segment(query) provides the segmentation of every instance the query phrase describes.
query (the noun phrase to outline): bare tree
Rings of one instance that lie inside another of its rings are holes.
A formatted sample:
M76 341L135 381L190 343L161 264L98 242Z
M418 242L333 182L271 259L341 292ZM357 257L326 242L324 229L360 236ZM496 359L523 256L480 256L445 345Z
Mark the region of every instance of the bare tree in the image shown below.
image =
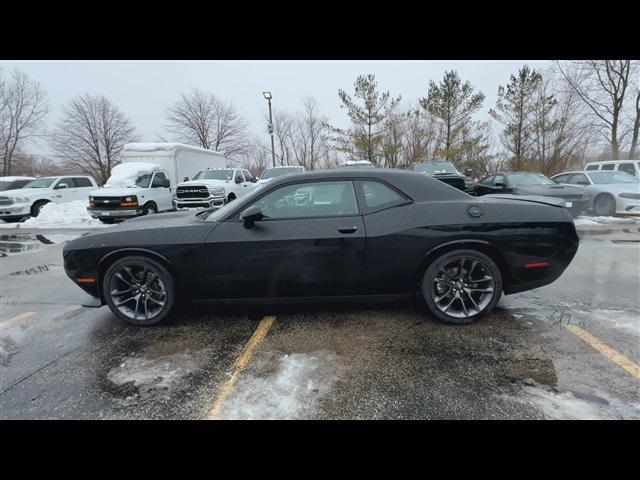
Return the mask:
M48 107L46 94L41 88L39 83L31 80L23 72L15 71L7 82L4 77L4 72L0 69L0 154L3 164L3 176L12 174L12 163L14 155L20 145L38 135L44 119L48 112Z
M14 152L13 167L13 174L26 176L37 177L60 175L66 174L63 166L49 158L38 155L25 154L19 151Z
M556 62L560 71L596 119L596 127L598 132L602 134L609 144L612 158L618 159L624 141L630 130L624 126L623 110L625 106L625 99L629 85L631 66L631 60L589 60L582 61Z
M197 145L203 148L221 152L230 158L245 153L248 147L246 139L247 123L232 103L220 100L213 94L194 88L187 94L183 93L173 105L166 109L165 116L165 130L173 140L184 143Z
M105 183L111 174L111 169L120 162L120 156L125 143L135 141L139 138L134 127L128 117L109 99L102 95L94 95L84 94L75 98L64 108L63 116L51 138L51 146L57 157L70 169L94 176L98 182Z
M419 107L413 107L404 113L404 122L405 126L404 130L403 149L403 165L408 166L414 163L430 161L435 159L437 150L442 141L442 128L439 128L434 118Z
M632 114L633 121L631 129L632 129L632 135L628 159L635 159L638 146L640 130L640 61L632 61L631 80L631 86L632 90L635 94L635 105Z
M272 158L271 160L270 146L256 138L252 138L247 143L247 149L237 156L236 164L240 167L248 170L256 176L260 176L264 170L271 164Z
M319 109L317 101L309 96L303 101L304 111L296 117L292 139L294 155L298 164L303 166L308 170L313 170L324 164L329 153L329 148L327 144L326 125L327 118L319 114Z
M273 110L273 131L275 139L275 152L276 162L280 165L291 165L295 158L294 151L294 142L295 116L285 111Z

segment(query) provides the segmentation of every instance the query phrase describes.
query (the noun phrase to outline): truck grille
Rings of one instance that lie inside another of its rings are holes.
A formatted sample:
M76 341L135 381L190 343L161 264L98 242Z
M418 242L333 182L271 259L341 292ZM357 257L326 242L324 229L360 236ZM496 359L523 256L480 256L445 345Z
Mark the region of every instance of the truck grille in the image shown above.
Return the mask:
M93 202L95 206L94 208L99 209L107 210L112 209L119 209L121 204L121 197L93 197Z
M3 196L1 197L0 198L0 205L4 206L7 205L11 205L13 202L12 198L10 197Z
M209 191L206 186L179 186L176 190L176 195L178 199L199 198L207 198L210 196Z
M464 179L460 178L439 178L436 176L435 178L456 188L464 191L466 185Z

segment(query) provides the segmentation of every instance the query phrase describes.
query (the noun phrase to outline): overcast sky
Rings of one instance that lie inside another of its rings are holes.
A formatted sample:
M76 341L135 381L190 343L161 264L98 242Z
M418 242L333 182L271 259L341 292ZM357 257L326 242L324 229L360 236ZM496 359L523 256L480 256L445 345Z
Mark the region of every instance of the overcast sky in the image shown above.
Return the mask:
M292 111L301 109L303 99L308 96L315 97L322 113L328 116L331 123L340 127L349 126L345 110L341 109L337 93L339 88L352 92L354 79L360 74L374 73L381 89L390 90L392 95L401 95L406 104L426 95L428 80L440 81L445 70L456 69L463 80L467 80L486 95L485 103L478 119L488 119L488 109L494 105L499 84L505 84L513 73L525 63L536 69L544 69L551 64L546 61L54 61L2 61L5 76L14 68L22 70L31 78L41 83L49 97L51 112L48 122L52 126L59 117L62 107L73 97L81 93L103 94L112 99L132 120L142 135L142 141L155 141L162 130L164 109L183 92L195 87L212 92L221 98L232 101L249 122L252 132L267 135L262 117L268 107L261 93L266 89L273 92L272 108ZM47 145L43 142L39 148L30 146L24 149L30 153L47 154Z

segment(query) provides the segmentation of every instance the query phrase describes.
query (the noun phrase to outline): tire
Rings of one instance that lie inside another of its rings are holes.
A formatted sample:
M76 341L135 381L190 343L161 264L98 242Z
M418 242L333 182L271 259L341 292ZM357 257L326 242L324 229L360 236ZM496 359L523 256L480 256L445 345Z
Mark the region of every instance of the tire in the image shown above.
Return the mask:
M491 312L498 302L502 293L502 277L499 269L495 262L487 255L475 250L461 249L448 252L431 263L424 272L420 286L420 291L422 298L430 312L441 321L451 324L459 325L472 323ZM462 270L462 278L458 277Z
M119 259L108 268L102 279L102 290L104 298L112 313L125 322L139 326L149 326L158 324L167 320L171 315L176 305L176 289L174 280L170 272L160 263L147 257L139 256L130 256Z
M143 215L147 215L154 214L158 213L157 206L153 203L149 203L144 205L143 210Z
M113 218L99 218L100 221L105 224L114 224L116 220Z
M233 194L231 194L228 196L227 203L229 203L236 199L236 196Z
M615 199L611 195L607 194L599 194L594 200L593 207L594 213L598 216L611 216L615 214L616 204Z
M45 200L41 200L34 203L31 208L31 216L33 217L37 217L40 213L42 208L49 202Z

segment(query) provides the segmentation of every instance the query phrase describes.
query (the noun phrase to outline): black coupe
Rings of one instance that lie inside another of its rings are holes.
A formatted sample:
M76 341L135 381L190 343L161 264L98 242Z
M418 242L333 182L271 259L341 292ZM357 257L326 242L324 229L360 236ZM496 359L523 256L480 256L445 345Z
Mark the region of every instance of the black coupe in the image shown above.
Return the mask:
M73 240L64 247L64 266L69 277L102 305L106 303L117 317L137 325L155 324L170 316L180 297L197 301L258 303L329 298L420 295L433 315L444 321L456 324L470 323L493 309L501 296L550 284L563 273L578 249L578 238L571 215L562 207L526 197L474 197L426 175L396 170L383 169L318 171L277 178L243 198L214 211L180 212L136 218L106 231Z
M565 207L575 216L579 215L585 208L588 202L588 196L585 188L577 185L560 185L551 179L540 173L532 172L504 172L487 176L474 185L472 194L479 196L489 194L506 194L536 196L546 196L556 198L563 201Z

